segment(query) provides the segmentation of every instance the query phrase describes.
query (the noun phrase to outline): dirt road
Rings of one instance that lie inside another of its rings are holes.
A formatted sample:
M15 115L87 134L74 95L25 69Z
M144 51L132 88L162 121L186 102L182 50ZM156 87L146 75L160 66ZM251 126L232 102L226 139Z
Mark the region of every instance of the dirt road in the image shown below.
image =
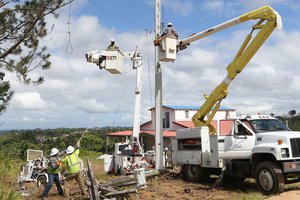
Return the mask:
M266 199L267 200L299 200L300 198L300 189L296 189L298 190L293 190L282 193L280 195L272 196Z
M270 197L262 195L258 190L253 180L248 180L242 183L229 183L223 184L217 188L211 190L211 187L216 179L212 179L211 181L203 183L193 183L185 181L177 174L173 173L168 174L170 175L157 177L147 181L147 188L138 191L138 194L131 194L129 197L130 200L213 200L237 200L244 199L267 200L296 200L300 199L300 183L289 186L285 189L288 191L279 195L275 195ZM103 163L97 161L93 161L93 168L97 180L105 180L103 169ZM73 182L71 188L71 197L78 200L89 199L86 197L82 197L78 186ZM55 185L51 188L48 199L49 200L64 200L65 198L58 196ZM25 197L22 199L26 200L35 200L39 199L43 189L36 190L35 196ZM129 190L129 187L125 188Z

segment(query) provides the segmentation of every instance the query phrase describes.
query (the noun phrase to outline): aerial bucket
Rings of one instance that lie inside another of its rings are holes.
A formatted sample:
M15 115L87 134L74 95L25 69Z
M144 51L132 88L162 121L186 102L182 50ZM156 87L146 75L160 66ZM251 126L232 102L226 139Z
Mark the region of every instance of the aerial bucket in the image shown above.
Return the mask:
M177 40L175 37L171 36L165 36L161 38L159 46L159 61L164 62L172 62L176 60L177 46Z

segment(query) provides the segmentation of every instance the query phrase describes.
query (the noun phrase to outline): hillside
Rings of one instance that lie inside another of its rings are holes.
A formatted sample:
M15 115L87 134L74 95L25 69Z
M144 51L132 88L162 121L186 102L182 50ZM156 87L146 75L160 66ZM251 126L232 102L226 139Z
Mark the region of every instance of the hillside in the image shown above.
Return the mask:
M45 129L23 130L13 130L0 134L0 200L8 200L21 199L18 193L17 174L19 173L21 164L25 162L27 149L43 150L44 154L48 155L52 147L55 147L61 150L65 150L67 146L76 144L76 143L85 131L84 128L59 128L55 129ZM112 139L110 145L106 148L106 139L105 134L111 132L126 130L130 129L130 127L105 127L101 128L89 129L81 140L81 152L79 156L93 158L113 149L113 145L118 139Z

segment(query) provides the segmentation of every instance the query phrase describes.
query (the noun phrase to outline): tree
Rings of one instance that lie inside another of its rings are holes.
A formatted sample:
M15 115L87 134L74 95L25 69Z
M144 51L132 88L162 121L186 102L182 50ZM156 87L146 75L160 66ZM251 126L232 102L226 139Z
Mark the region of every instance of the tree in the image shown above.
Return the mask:
M13 94L13 92L8 90L10 89L10 86L8 81L3 81L3 79L5 75L4 73L0 72L0 116L1 114L6 108L6 107L11 99L11 98Z
M65 6L74 0L27 0L23 1L17 0L0 0L0 81L0 114L4 111L13 95L13 92L10 88L9 81L2 81L6 71L15 73L20 81L26 84L41 84L45 79L41 76L36 79L32 79L28 74L32 71L39 68L44 70L50 68L51 63L49 60L50 56L45 46L40 46L39 41L47 35L49 34L46 25L46 16L51 14L58 18L58 10L64 6Z

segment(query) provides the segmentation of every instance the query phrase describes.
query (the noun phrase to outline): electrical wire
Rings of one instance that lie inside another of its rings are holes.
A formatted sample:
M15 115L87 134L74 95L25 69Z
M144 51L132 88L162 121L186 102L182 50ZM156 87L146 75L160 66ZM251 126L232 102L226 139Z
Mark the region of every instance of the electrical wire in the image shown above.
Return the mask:
M116 121L118 113L119 115L121 105L124 98L125 89L126 89L128 81L128 75L131 69L130 67L128 71L127 72L126 74L125 72L125 78L121 94L120 101L119 101L115 115L114 114L113 126L114 128Z
M148 54L149 50L149 32L146 32L146 42L147 46L146 44L147 59L147 66L148 78L149 88L150 96L151 106L154 106L152 96L152 87L150 73L151 75L150 70L150 63Z
M161 24L160 29L161 29L160 31L161 33L164 29L165 23L164 24L165 11L164 0L162 0L161 5L161 22L160 26Z
M108 9L101 6L95 2L91 0L86 0L90 3L108 13L109 13L114 16L125 22L134 26L147 32L149 31L149 30L135 23L132 23L134 22L128 20Z

